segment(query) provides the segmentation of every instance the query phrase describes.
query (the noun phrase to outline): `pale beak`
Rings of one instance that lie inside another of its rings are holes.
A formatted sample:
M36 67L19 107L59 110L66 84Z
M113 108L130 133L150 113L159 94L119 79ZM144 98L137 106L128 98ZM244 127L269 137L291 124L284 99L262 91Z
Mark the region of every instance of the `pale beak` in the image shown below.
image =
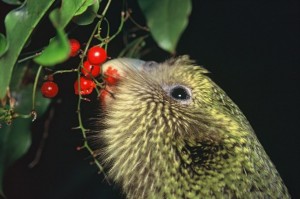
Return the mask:
M116 58L118 59L113 59L109 61L108 61L102 65L102 74L106 83L105 89L102 90L100 96L101 101L103 105L107 105L114 97L114 93L115 87L120 79L121 78L126 76L125 71L129 69L131 69L141 71L149 71L153 69L154 67L158 65L156 62L152 61L145 61L137 59L127 58Z
M133 68L139 70L143 70L147 71L154 67L154 66L158 65L156 62L152 61L145 61L137 59L129 58L116 58L118 59L113 59L109 61L108 61L102 65L102 73L104 74L106 73L108 68L110 67L117 70L121 76L125 75L124 73L124 69L129 68Z

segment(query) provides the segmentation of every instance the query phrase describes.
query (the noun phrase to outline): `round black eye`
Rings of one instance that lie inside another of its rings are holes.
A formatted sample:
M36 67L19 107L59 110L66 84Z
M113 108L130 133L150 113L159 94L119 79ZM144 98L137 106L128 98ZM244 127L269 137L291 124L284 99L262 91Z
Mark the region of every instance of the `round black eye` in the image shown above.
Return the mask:
M187 90L187 88L181 86L177 86L173 88L170 91L170 93L171 97L175 99L176 100L184 101L185 100L189 100L191 98L189 90Z

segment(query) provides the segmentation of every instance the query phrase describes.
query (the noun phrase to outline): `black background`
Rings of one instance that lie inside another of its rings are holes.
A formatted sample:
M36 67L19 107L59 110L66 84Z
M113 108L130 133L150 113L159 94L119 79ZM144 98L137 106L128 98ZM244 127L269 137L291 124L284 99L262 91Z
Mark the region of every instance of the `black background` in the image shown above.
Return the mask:
M188 54L200 64L206 67L211 73L212 79L223 88L244 113L252 125L259 139L280 173L293 198L300 198L299 183L300 154L299 145L299 127L300 119L299 114L300 52L300 31L299 2L290 0L266 1L262 0L244 1L231 0L225 1L207 1L193 0L193 9L188 27L182 36L177 49L177 54ZM97 168L89 165L90 159L85 151L76 152L75 148L83 142L79 131L69 130L77 124L75 111L77 102L72 90L75 77L71 74L57 79L60 86L60 93L45 116L41 118L32 126L33 134L33 143L28 153L7 170L4 187L8 199L27 198L85 198L89 199L98 198L120 198L118 187L108 186L102 175L97 175ZM29 170L28 165L33 159L41 139L44 126L44 120L48 118L52 110L54 115L50 121L49 134L40 162L35 168ZM117 27L118 21L116 14L121 8L118 1L114 1L108 17L113 27ZM170 55L157 49L152 42L154 51L146 56L144 59L162 61ZM80 27L74 31L73 35L83 42L87 40L92 27ZM112 57L116 56L122 47L120 38L111 44L108 51ZM143 18L137 6L133 1L129 1L129 6L134 11L133 16L138 22L143 22ZM14 7L6 5L0 2L1 32L3 32L3 20L6 13ZM84 103L85 117L95 115L96 104L91 103ZM33 47L44 43L38 32L32 40Z

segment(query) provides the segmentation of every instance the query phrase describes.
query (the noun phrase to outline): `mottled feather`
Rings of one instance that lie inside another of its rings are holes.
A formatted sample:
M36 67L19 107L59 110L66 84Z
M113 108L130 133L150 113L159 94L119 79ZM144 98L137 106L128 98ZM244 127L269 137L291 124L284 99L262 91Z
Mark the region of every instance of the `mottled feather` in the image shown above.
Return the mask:
M157 64L146 70L139 70L124 63L124 75L113 91L114 99L104 107L105 111L104 121L105 129L99 133L99 137L106 145L101 157L109 170L109 175L115 182L121 186L127 198L264 198L290 198L289 194L276 169L261 145L244 115L221 88L220 88L206 75L208 70L196 65L187 56L171 59L163 63ZM169 96L166 87L179 85L189 88L191 92L191 101L187 103L181 103Z

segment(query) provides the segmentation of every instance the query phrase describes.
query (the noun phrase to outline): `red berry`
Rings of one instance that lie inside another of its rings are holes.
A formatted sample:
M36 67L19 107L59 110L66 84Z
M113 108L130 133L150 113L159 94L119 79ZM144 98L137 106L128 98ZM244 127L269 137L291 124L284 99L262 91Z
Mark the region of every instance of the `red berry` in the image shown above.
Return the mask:
M78 40L74 39L69 39L70 46L71 50L70 52L70 56L73 57L77 55L80 49L80 44Z
M44 82L41 88L41 93L42 93L44 97L48 98L52 98L56 96L58 92L58 88L57 84L51 81L47 81L45 82Z
M106 61L107 57L107 53L106 53L105 49L102 48L98 46L93 46L95 47L90 48L87 55L87 58L90 63L94 65L98 65Z
M83 68L81 68L81 71L84 76L88 78L96 77L99 76L100 72L100 66L98 65L93 65L88 62L90 61L85 61L83 64Z
M100 102L102 106L103 107L104 107L110 103L114 98L114 91L113 91L114 89L108 86L106 86L105 89L101 89L99 97Z
M109 66L107 70L105 71L104 75L104 79L106 83L110 85L114 85L119 81L120 77L120 76L117 69L113 69L113 68Z
M80 94L83 95L87 95L91 93L96 86L96 85L92 80L82 76L81 78L80 76ZM79 95L78 88L78 79L77 79L74 84L74 86L75 94Z
M106 99L105 98L109 95L109 92L106 90L101 90L100 95L99 97L102 102Z

